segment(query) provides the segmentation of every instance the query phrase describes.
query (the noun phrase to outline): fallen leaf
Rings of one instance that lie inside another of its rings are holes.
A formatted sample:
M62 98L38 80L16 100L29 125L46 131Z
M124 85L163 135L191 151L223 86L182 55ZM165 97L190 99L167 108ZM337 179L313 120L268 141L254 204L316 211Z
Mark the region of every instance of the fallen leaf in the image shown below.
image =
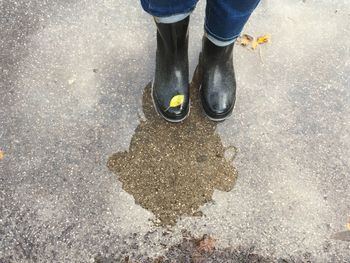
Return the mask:
M271 41L271 35L269 34L265 34L256 38L252 37L252 36L247 34L243 34L237 39L237 43L245 47L249 47L253 50L257 49L258 46L262 44L267 43Z
M175 96L171 99L169 107L173 108L176 107L177 107L183 104L184 102L184 97L185 99L184 95L177 95Z
M253 42L251 44L252 49L255 50L257 48L258 44L259 43L255 40L253 40Z
M270 34L266 34L257 38L257 43L260 44L267 43L271 41L271 36Z
M198 241L197 246L197 250L200 252L206 252L211 254L215 248L215 244L216 240L207 235L204 235L202 239Z
M4 157L4 153L1 149L0 151L0 159L1 161Z
M346 227L350 232L350 223L349 221L346 225Z
M247 34L243 34L240 38L239 36L238 43L243 46L247 46L251 44L251 43L254 39L253 37Z

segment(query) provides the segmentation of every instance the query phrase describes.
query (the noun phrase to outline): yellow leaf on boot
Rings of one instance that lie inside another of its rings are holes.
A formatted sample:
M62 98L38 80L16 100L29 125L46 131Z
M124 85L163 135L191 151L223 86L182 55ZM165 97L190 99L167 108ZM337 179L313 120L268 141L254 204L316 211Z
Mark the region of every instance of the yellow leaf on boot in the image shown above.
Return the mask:
M177 95L175 96L171 99L169 107L174 108L179 106L183 104L184 102L185 96L183 95Z

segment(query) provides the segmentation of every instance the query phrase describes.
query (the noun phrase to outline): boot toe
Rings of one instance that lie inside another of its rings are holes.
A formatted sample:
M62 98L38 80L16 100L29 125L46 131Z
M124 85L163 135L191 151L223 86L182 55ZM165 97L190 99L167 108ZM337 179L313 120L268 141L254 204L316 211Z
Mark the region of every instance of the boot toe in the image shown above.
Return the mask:
M182 121L188 116L189 112L189 99L185 97L185 101L181 106L175 107L169 107L168 104L165 104L158 100L156 94L153 94L153 97L154 105L158 113L166 120L170 122L180 122Z
M204 94L201 95L203 108L208 117L214 120L220 120L224 119L229 116L232 112L234 105L234 100L235 102L234 96L228 94L226 93L217 92L206 95Z
M187 116L189 111L189 108L187 107L181 107L183 108L177 107L179 108L171 108L166 111L162 111L162 113L161 114L169 121L175 122L184 120Z

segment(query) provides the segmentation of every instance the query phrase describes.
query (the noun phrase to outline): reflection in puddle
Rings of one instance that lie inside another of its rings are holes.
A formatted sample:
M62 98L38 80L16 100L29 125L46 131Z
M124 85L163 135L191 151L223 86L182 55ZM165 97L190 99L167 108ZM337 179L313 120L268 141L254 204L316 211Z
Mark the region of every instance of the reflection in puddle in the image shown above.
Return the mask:
M150 94L150 84L146 87L143 97L143 109L146 119L139 124L132 138L129 151L115 154L110 157L108 167L117 174L124 190L133 195L138 204L154 213L161 225L174 225L178 217L182 215L200 215L198 208L212 199L214 189L225 191L230 191L233 187L237 174L235 168L231 166L231 161L224 159L225 150L236 150L235 148L225 149L222 144L219 136L215 131L216 124L210 121L202 114L197 92L198 86L194 80L191 85L191 114L183 123L173 124L164 121L155 113Z

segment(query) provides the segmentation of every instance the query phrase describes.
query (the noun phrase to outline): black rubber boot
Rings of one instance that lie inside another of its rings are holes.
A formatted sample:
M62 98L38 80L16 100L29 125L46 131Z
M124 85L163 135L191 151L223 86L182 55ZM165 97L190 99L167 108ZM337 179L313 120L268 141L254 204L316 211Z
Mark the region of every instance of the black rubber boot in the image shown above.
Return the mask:
M234 43L223 47L217 46L204 36L203 38L203 44L199 64L201 86L200 89L200 95L203 108L207 116L214 121L222 121L231 115L234 107L236 95L236 83L233 62L233 51Z
M185 119L189 112L189 81L188 58L188 34L189 16L183 20L172 24L156 23L157 27L157 40L156 63L155 77L153 83L152 94L155 107L159 114L168 121L173 122L179 122Z

